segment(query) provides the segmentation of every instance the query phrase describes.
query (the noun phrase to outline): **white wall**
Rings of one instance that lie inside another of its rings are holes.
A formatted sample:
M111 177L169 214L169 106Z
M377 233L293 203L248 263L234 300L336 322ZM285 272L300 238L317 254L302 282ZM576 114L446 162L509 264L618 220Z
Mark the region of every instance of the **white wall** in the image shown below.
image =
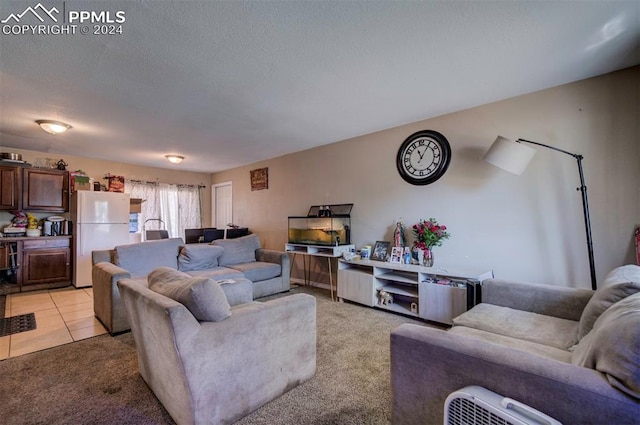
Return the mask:
M394 223L401 217L408 226L421 218L434 217L447 226L453 236L435 251L437 266L470 269L493 269L498 278L554 283L558 285L591 288L582 209L576 161L570 156L541 148L523 176L511 175L484 162L481 158L498 134L515 140L521 137L584 155L584 166L590 204L597 275L600 280L613 267L633 261L632 232L640 222L640 98L639 67L634 68L390 129L212 175L211 184L233 180L234 222L248 226L261 237L263 246L282 250L287 240L287 216L305 215L310 205L345 203L355 203L352 215L352 242L359 246L381 240L391 240ZM451 164L445 176L431 185L419 187L406 184L398 174L395 163L398 147L411 133L425 129L440 131L449 140L453 153ZM249 169L269 167L269 190L250 191Z

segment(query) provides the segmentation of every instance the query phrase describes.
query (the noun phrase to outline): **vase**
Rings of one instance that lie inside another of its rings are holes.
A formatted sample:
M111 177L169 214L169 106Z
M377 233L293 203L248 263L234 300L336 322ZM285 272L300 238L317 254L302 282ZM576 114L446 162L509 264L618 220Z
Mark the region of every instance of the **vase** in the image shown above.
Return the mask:
M422 264L426 267L432 267L434 264L434 256L433 249L427 249L425 250L424 251L424 256Z

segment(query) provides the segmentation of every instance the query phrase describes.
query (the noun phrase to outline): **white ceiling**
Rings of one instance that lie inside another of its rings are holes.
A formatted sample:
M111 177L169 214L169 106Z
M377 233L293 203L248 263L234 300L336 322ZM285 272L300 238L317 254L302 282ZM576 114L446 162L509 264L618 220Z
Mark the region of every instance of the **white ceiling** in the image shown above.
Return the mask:
M640 64L640 1L354 1L332 0L288 1L41 1L45 7L68 11L78 10L126 12L121 35L79 34L59 35L0 35L0 146L4 152L16 148L201 172L214 172L547 88ZM63 120L74 128L60 137L45 134L33 121L45 118ZM0 20L36 6L39 1L1 1ZM169 152L187 156L182 164L172 165L163 156ZM20 23L39 24L32 15L26 14Z

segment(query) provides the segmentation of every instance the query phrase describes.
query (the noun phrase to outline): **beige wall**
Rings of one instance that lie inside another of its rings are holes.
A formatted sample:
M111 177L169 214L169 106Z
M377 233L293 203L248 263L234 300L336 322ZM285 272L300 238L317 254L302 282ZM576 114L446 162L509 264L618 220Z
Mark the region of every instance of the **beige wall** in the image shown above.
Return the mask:
M210 173L197 173L127 164L79 157L52 153L48 153L0 147L2 152L13 152L22 154L22 159L32 164L36 163L39 158L52 158L56 160L63 158L69 165L66 169L73 171L80 169L84 171L91 177L103 184L108 182L102 178L107 174L121 175L127 178L148 181L157 181L170 184L184 184L203 185L207 187L201 190L202 199L203 223L205 227L210 225L211 207ZM0 213L0 224L6 224L14 217L8 213ZM51 214L35 214L39 216L46 216Z
M581 198L576 189L579 183L576 161L571 157L541 147L523 176L512 175L483 162L482 156L498 134L513 139L524 138L585 155L584 166L590 204L597 275L599 280L613 267L633 261L632 238L634 227L640 224L640 98L639 67L634 68L390 129L212 175L211 184L233 181L233 222L247 226L260 235L263 246L282 250L287 240L287 216L305 215L310 205L345 203L355 203L352 215L352 242L359 246L381 240L391 240L394 222L402 218L407 226L422 218L434 217L449 228L453 236L435 251L437 267L462 269L493 269L498 278L554 283L559 285L590 288L589 270ZM439 131L449 139L453 153L451 164L445 176L431 185L420 187L407 184L399 177L395 163L397 151L404 138L423 128ZM250 191L249 169L269 167L269 190ZM311 266L320 273L324 271L321 263Z

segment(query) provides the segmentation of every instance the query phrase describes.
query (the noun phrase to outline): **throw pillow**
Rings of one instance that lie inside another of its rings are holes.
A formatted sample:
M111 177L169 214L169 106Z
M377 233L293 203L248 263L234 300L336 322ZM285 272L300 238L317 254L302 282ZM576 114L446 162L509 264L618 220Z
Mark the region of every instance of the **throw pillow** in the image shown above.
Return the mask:
M193 315L197 320L217 322L228 318L231 314L230 306L224 292L218 283L208 278L191 277L183 272L167 267L161 267L152 271L148 276L149 289L183 304Z
M640 374L638 368L640 361L640 292L617 302L603 313L596 321L591 331L575 346L572 356L572 363L577 365L594 369L606 375L610 384L622 391L640 400Z
M223 249L220 247L207 244L187 244L182 248L178 257L178 269L182 271L203 270L218 267L218 257L223 253Z
M156 240L132 244L117 246L115 248L115 264L124 269L130 272L132 276L145 276L151 271L159 267L168 267L177 268L177 259L181 246L184 245L182 238L172 238L168 239Z
M216 240L211 243L214 245L222 247L225 250L219 258L219 265L226 266L256 261L255 251L260 248L260 240L256 234L251 234L246 236L233 239Z
M640 291L640 266L630 265L615 268L610 272L605 279L604 284L596 290L594 294L585 307L581 316L579 323L577 336L579 341L589 332L600 315L616 302Z

